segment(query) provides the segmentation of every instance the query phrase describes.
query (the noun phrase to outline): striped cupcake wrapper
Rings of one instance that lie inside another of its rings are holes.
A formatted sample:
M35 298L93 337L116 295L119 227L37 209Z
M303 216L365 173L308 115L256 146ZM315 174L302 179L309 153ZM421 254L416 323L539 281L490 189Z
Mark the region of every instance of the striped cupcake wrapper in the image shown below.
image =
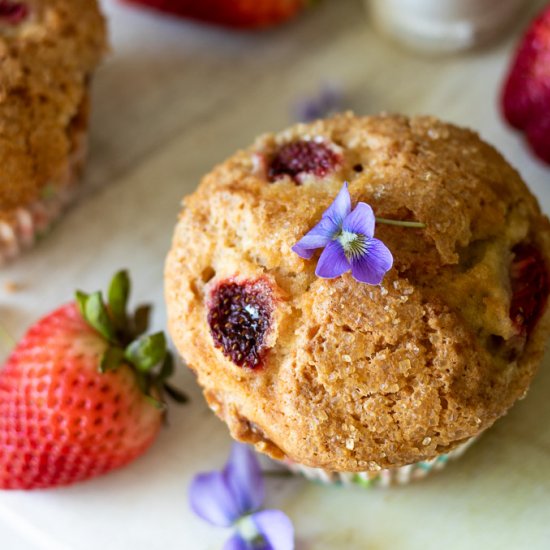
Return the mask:
M59 185L50 185L44 188L41 198L23 207L19 207L13 211L9 222L0 220L0 266L20 255L24 250L32 247L39 238L45 234L77 195L80 176L87 152L87 145L86 132L78 136L78 145L73 152L69 160L66 173L60 180Z
M448 453L440 455L432 459L423 461L397 468L355 473L337 472L332 472L317 468L313 468L290 462L284 463L292 472L300 474L311 480L327 484L350 485L360 486L365 488L388 487L407 484L412 481L424 478L430 473L443 469L449 460L458 459L480 436L475 436Z

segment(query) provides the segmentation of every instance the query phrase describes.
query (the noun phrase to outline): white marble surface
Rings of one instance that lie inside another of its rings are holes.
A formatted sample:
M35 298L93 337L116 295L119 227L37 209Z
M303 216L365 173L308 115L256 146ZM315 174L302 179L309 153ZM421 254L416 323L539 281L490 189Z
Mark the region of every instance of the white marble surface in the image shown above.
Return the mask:
M32 253L0 272L0 317L16 338L35 319L70 298L74 286L91 290L104 286L112 272L125 265L134 273L136 297L156 303L156 326L163 326L162 268L181 197L194 189L202 173L263 131L282 128L290 122L289 105L296 96L315 89L321 80L339 80L349 95L349 105L361 114L384 110L433 114L476 129L502 150L519 169L550 213L550 170L532 158L519 137L502 125L494 98L516 36L491 49L455 58L422 60L377 37L367 25L360 0L330 0L308 16L282 29L255 36L239 35L159 18L107 1L105 6L111 18L114 52L96 78L92 149L87 178L88 194ZM426 482L395 490L372 492L321 487L301 480L269 480L269 505L283 508L295 522L301 550L491 549L550 549L550 436L548 395L550 391L550 361L548 357L528 396L460 461ZM231 445L224 426L207 410L190 374L181 369L177 381L191 393L192 405L172 411L171 424L148 454L125 469L102 478L64 489L30 493L0 492L0 548L10 550L151 550L214 550L220 548L227 534L210 528L189 513L186 494L189 481L198 470L219 467ZM10 294L3 289L7 282L16 282L21 290Z

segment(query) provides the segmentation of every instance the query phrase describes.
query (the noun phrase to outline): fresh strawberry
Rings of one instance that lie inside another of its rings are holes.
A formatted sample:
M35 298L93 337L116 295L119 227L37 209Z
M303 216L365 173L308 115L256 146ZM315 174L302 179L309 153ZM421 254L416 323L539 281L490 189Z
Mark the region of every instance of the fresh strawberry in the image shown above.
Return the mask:
M163 395L165 391L180 401L184 397L165 382L172 373L172 362L163 333L142 336L147 329L149 308L141 306L131 318L125 313L129 291L129 280L126 272L119 272L111 282L107 307L99 292L89 295L77 292L77 302L63 306L33 325L11 354L0 374L0 489L26 489L43 488L69 484L99 475L126 464L146 451L153 442L162 424L164 408Z
M550 5L548 5L532 24L524 36L517 51L505 82L502 94L502 106L504 115L510 124L519 129L527 131L529 135L529 140L535 151L543 160L550 162L548 150L550 141L549 124L539 124L539 118L547 117L550 112Z
M548 112L532 121L526 128L526 133L527 139L534 151L541 159L550 164L550 104Z
M143 5L147 7L181 17L234 28L253 29L273 26L289 20L302 11L311 0L125 0L128 2Z

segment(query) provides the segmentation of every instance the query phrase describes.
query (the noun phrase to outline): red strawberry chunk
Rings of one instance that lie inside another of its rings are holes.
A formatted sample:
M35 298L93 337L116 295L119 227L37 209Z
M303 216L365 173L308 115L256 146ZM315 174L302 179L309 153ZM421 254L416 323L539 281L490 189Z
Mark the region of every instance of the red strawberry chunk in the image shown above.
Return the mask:
M261 366L266 351L265 338L270 327L273 307L271 290L267 281L261 280L236 282L230 280L219 283L211 292L208 317L208 322L215 347L221 349L225 356L238 366L253 369Z
M514 256L510 272L512 292L512 298L510 310L510 317L518 330L528 336L540 318L546 307L550 290L550 278L545 261L539 249L533 245L520 242L513 250Z
M320 142L299 140L283 145L271 160L268 171L269 182L273 182L288 175L294 180L296 184L300 184L300 177L309 173L318 177L323 177L334 170L340 162L340 158L327 144Z

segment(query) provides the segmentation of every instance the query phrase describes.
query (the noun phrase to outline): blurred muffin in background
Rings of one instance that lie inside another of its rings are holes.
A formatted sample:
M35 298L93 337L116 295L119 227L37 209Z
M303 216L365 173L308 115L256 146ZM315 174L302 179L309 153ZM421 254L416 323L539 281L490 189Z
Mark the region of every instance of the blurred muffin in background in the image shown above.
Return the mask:
M41 234L45 232L74 196L85 160L90 102L90 86L92 75L107 49L106 25L96 0L0 0L0 263L17 256L23 248L30 247Z

